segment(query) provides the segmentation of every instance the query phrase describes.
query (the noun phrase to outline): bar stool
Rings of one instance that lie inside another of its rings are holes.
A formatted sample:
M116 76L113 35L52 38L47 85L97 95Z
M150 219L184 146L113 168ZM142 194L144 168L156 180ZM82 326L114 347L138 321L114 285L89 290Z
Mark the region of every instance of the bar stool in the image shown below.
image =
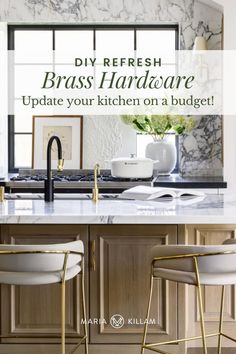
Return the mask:
M39 285L61 283L61 354L65 354L65 297L66 293L65 288L65 283L79 274L81 274L82 308L84 324L84 335L79 337L80 341L72 351L73 354L81 344L85 343L85 353L88 354L88 338L86 320L85 293L84 282L84 248L82 240L62 244L40 245L0 245L0 283L11 285Z
M206 338L218 336L218 354L221 354L221 348L222 336L235 342L236 340L223 332L223 316L225 289L225 285L232 285L236 284L236 240L226 240L223 245L215 246L174 245L164 246L155 246L152 250L152 255L150 285L150 291L145 322L143 338L141 349L141 354L144 354L145 350L153 351L157 353L170 354L156 347L161 345L165 345L183 342L195 339L202 339L203 354L207 354L207 349ZM153 284L155 279L163 279L195 286L197 290L200 316L201 332L201 336L188 338L178 339L170 341L155 343L147 343L148 324L153 293ZM204 321L201 285L221 285L222 289L219 324L219 329L217 333L206 334Z

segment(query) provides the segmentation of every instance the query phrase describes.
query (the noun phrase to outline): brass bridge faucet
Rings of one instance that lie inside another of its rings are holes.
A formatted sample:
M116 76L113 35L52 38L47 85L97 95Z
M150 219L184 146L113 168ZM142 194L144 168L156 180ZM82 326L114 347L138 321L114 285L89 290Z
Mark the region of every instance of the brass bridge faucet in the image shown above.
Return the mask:
M99 164L96 164L94 168L94 187L92 193L92 199L94 202L98 202L99 198L98 181L97 182L98 176L98 175L100 172L100 168Z

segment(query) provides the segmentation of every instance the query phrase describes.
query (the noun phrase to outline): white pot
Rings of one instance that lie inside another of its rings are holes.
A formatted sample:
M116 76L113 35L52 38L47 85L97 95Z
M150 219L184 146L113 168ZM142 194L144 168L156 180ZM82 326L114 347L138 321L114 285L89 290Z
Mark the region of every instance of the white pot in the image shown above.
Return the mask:
M175 168L176 162L177 157L176 148L174 144L163 139L158 141L149 143L146 147L146 157L155 160L159 160L158 164L154 164L154 170L157 170L158 174L161 175L169 175L173 170Z
M147 158L139 158L132 156L130 157L125 157L115 158L110 161L111 165L111 173L113 177L122 178L148 178L152 177L153 174L154 162L157 162L151 159Z

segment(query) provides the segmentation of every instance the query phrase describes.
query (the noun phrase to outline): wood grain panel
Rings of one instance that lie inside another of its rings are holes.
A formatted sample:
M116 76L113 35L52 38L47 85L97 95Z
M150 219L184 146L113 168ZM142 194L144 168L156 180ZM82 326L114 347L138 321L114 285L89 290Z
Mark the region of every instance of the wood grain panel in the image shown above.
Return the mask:
M47 337L51 335L60 333L60 284L51 284L53 285L33 286L12 286L2 285L1 296L1 309L2 313L1 320L1 329L2 335L16 335L20 337L16 339L4 340L8 342L31 342L35 341L30 338L31 336L38 337ZM2 235L2 242L14 244L49 244L69 242L79 239L84 241L86 251L88 242L87 237L87 228L84 226L71 226L65 225L55 226L43 225L37 226L27 225L3 226ZM72 280L68 281L66 285L66 330L69 335L77 336L82 333L80 329L81 317L80 290L80 275ZM20 339L21 336L27 337L27 339ZM46 341L56 341L50 338Z
M151 248L155 245L162 244L177 243L177 230L176 226L153 226L117 225L115 228L109 225L91 227L91 240L96 242L96 271L91 273L91 318L98 318L102 320L101 324L91 326L91 337L93 343L114 343L118 341L124 343L140 343L142 335L148 297L150 273L150 265L151 261L150 254ZM177 331L177 289L176 284L162 281L155 281L154 294L151 311L151 318L155 323L150 326L150 332L153 333L152 339L158 340L157 337L170 338L175 338ZM115 328L111 325L110 320L114 314L119 314L123 316L125 322L122 328Z

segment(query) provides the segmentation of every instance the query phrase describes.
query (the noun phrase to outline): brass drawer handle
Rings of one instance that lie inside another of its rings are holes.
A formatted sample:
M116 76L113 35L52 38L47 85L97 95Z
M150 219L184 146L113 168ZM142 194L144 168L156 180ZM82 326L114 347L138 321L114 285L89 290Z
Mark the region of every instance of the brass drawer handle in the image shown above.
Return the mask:
M92 241L91 242L91 267L93 271L96 271L96 241L94 240Z

